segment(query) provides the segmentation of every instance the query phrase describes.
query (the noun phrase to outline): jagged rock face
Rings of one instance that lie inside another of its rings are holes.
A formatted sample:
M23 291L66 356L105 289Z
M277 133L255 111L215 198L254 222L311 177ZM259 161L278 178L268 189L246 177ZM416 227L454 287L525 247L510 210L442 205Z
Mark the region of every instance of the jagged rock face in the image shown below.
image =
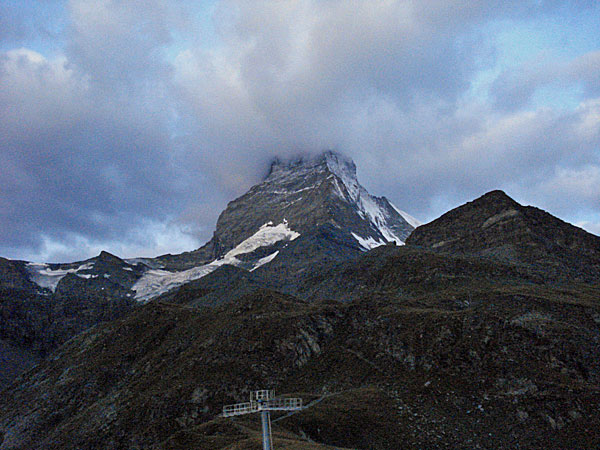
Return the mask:
M555 278L563 276L588 281L600 279L600 238L561 220L544 211L534 207L521 205L501 191L492 191L475 200L450 211L439 218L416 229L405 242L410 245L425 247L443 252L484 256L531 265L543 270L548 277Z
M332 152L327 152L315 158L300 159L285 163L277 160L272 163L270 173L263 182L253 187L244 195L229 203L225 211L219 217L213 239L217 254L222 255L256 232L266 222L281 223L286 219L290 228L302 235L325 224L330 224L373 244L394 241L398 244L402 243L414 228L389 202L385 197L373 197L357 182L356 167L351 160Z
M225 265L233 265L250 271L259 270L266 276L268 271L272 282L286 292L290 292L289 287L297 282L297 278L321 264L353 259L361 252L388 243L402 244L417 222L407 214L397 209L384 197L373 197L357 182L355 165L351 160L333 152L326 152L316 157L299 159L287 162L274 161L265 180L234 201L230 202L219 218L212 240L199 250L178 255L165 255L156 259L163 270L148 271L133 287L137 300L146 301L168 292L186 283L203 277Z

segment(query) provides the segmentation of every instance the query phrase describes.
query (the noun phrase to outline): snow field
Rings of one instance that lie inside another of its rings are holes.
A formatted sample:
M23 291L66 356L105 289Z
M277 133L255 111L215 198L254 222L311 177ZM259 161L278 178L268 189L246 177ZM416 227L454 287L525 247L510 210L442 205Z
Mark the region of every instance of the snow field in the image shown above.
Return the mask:
M90 263L83 264L75 269L50 269L47 263L28 263L26 267L30 274L32 281L42 288L47 288L54 292L60 280L70 273L76 274L83 278L90 278L84 274L77 274L77 272L90 269L93 267L94 263Z
M139 301L147 301L185 283L204 277L221 266L227 264L237 266L242 262L235 256L252 252L261 247L269 246L283 240L292 241L301 235L290 229L286 220L276 226L269 222L260 227L258 231L228 252L221 258L205 265L178 272L173 272L157 269L150 269L135 283L132 289L136 291L135 299ZM257 261L254 265L253 270L271 261L278 255L278 251Z

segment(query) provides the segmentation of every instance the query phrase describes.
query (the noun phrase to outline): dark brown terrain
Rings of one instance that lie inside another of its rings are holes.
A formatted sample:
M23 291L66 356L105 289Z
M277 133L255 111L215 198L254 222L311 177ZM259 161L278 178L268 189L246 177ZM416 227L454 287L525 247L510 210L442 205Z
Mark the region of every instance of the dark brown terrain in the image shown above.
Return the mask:
M598 281L600 277L600 238L563 221L537 208L530 206L522 206L501 191L492 191L477 199L451 211L428 224L423 225L413 232L406 243L410 245L423 247L454 254L465 254L488 257L526 265L537 268L549 278L556 279L563 278L584 281Z
M354 259L315 266L313 270L286 269L284 265L265 266L254 272L225 267L117 320L95 326L73 338L4 391L0 398L0 449L261 449L258 417L220 419L222 405L246 400L251 390L267 388L303 398L309 407L294 415L274 417L275 449L600 449L600 329L599 238L536 209L519 205L497 190L417 229L403 247L381 246Z

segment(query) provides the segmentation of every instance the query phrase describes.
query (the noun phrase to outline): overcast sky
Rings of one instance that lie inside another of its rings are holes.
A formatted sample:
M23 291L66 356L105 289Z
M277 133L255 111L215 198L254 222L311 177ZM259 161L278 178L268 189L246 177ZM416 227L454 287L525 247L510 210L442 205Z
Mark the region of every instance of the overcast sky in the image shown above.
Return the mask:
M61 0L0 0L0 256L39 261L72 261L94 256L104 249L123 257L148 256L196 249L211 237L218 215L228 202L262 179L272 158L335 149L355 159L360 182L374 195L383 196L424 222L493 189L502 189L519 202L537 206L600 235L600 1L533 0L323 1Z

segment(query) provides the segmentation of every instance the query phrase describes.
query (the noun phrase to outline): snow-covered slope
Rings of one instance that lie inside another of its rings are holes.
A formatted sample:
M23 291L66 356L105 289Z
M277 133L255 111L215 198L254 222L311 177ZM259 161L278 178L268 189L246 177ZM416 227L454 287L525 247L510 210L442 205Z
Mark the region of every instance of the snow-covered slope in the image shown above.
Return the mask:
M410 225L416 228L422 225L424 223L402 210L396 207L393 203L389 202L390 205L400 214L403 219L407 221Z
M269 247L281 241L292 241L301 235L290 229L286 220L276 226L269 222L260 227L258 231L228 252L224 256L209 263L183 271L173 272L157 269L150 269L136 282L132 289L136 291L135 298L140 301L145 301L167 292L190 281L198 279L207 275L221 266L226 264L240 266L243 262L236 257L245 254L249 254L262 247ZM273 260L280 251L276 251L251 263L251 271Z
M325 159L327 167L336 178L334 181L335 191L339 197L353 206L361 217L369 221L377 233L360 234L352 232L354 237L364 249L370 249L393 241L398 245L403 245L406 238L414 228L420 224L416 219L397 208L384 197L376 197L369 194L365 188L359 184L356 175L356 167L352 160L334 152L325 152Z
M47 263L28 263L26 267L30 275L32 281L42 288L47 288L54 292L60 280L70 273L75 274L83 278L90 278L91 274L81 274L80 271L85 271L91 269L94 264L94 262L82 264L75 268L61 269L63 268L52 269Z

